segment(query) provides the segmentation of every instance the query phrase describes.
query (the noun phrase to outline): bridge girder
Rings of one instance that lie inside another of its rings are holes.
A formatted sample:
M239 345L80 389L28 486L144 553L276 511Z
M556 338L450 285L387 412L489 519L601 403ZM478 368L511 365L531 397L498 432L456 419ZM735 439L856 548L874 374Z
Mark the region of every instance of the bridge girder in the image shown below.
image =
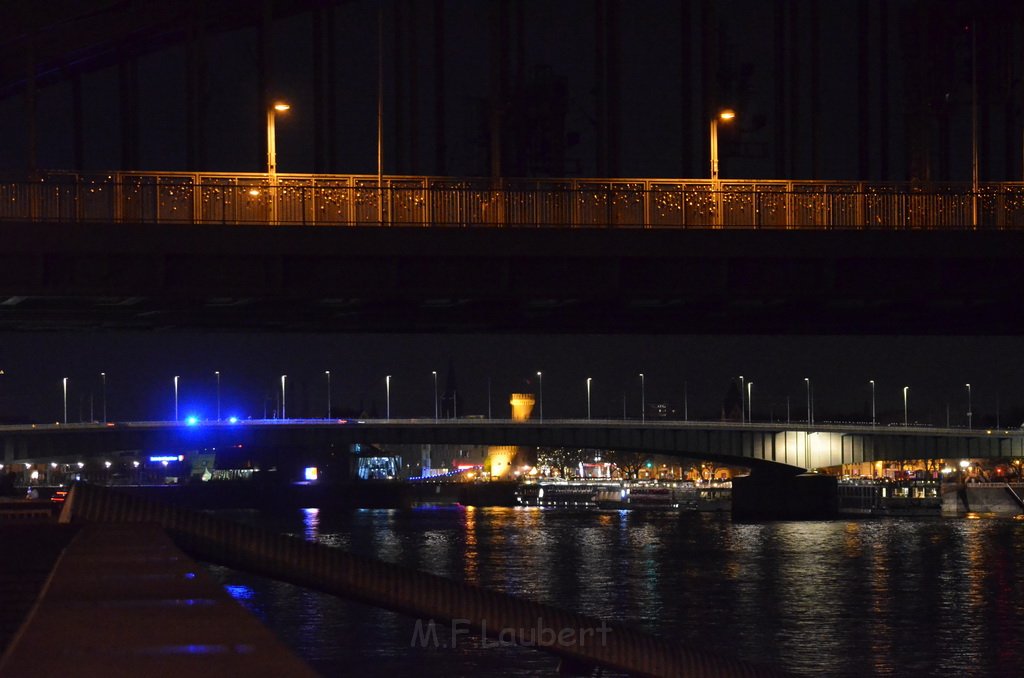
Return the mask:
M558 423L369 421L360 424L316 423L267 423L183 425L174 423L16 427L5 427L0 432L5 463L63 460L78 456L96 456L124 450L187 451L210 448L252 447L327 451L355 444L509 445L635 451L749 466L757 472L776 470L783 473L855 463L925 459L992 458L1024 458L1024 432L1018 430L978 431L852 427L845 430L832 427L811 428L776 425L738 427L729 423L650 424L607 422L589 423L574 422Z
M1024 334L1024 319L1017 290L1024 288L1024 232L916 231L752 231L599 229L270 227L266 226L0 222L0 330L149 329L333 332L491 332L690 334Z

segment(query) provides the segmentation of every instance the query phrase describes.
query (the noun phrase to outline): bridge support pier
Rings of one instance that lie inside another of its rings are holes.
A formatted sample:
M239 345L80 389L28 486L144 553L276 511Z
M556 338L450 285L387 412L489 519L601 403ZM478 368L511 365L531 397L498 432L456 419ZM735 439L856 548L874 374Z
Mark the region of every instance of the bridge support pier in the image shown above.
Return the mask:
M781 520L809 520L828 519L836 516L838 507L837 479L831 476L812 474L803 474L790 476L775 474L752 474L733 479L732 500L732 517L736 521Z

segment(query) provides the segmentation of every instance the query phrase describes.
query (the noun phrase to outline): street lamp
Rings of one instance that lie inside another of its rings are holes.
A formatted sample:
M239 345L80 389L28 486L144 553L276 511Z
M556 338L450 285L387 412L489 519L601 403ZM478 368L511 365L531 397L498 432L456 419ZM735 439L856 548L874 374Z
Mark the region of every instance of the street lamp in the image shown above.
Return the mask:
M101 380L101 392L102 414L103 423L107 423L106 393L106 377L105 372L100 372Z
M68 378L64 377L62 380L63 392L63 423L67 425L67 386Z
M439 422L438 392L438 378L437 371L432 371L434 387L434 406L435 422Z
M971 384L967 382L966 386L968 398L967 418L968 420L968 429L972 429L972 397Z
M284 112L290 110L290 106L287 102L278 101L269 106L267 110L267 164L268 186L270 193L270 223L276 223L276 197L276 185L277 181L276 174L277 170L276 151L275 120L277 112Z
M591 418L591 388L592 378L588 377L586 380L587 396L587 419L590 420Z
M326 381L327 391L327 410L326 415L327 419L331 419L331 374L329 370L325 370Z
M641 381L641 416L642 422L645 422L645 377L643 373L638 373Z
M175 375L173 378L174 392L174 420L177 422L179 418L178 409L178 390L179 376Z
M710 137L711 179L717 182L719 178L718 139L718 124L719 120L726 123L734 119L736 115L734 111L730 109L722 109L716 116L711 119L710 126Z
M220 372L215 370L216 388L216 417L217 421L221 421L221 387Z
M543 388L542 373L543 372L539 371L535 374L538 376L539 390L539 421L543 424Z
M290 106L287 102L277 101L267 108L267 173L272 185L276 179L276 168L277 170L276 155L275 119L277 112L284 112L290 110Z
M871 388L871 397L872 395L871 406L872 426L876 426L875 389L875 380L869 380Z
M385 382L386 380L386 416L387 420L390 420L390 387L391 375L386 375Z
M809 426L813 423L812 416L811 393L811 384L809 378L804 378L806 384L807 400L807 421Z
M754 382L751 381L747 383L747 405L748 409L747 414L747 421L748 423L752 422L752 387Z
M287 375L283 373L280 378L281 384L281 418L282 420L286 419L286 383Z
M904 411L904 425L908 427L908 396L909 386L903 386Z
M746 408L744 392L745 394L745 385L744 376L740 374L739 378L741 383L740 393L741 399L741 424L745 422L745 406Z

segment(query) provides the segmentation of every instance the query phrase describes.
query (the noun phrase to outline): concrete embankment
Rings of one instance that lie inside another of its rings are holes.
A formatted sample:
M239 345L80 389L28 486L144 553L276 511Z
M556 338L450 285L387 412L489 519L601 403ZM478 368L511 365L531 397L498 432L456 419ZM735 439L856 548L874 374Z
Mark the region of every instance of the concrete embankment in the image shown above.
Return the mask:
M946 514L987 513L1010 516L1024 514L1024 483L977 483L955 484L951 483L942 487L942 512Z

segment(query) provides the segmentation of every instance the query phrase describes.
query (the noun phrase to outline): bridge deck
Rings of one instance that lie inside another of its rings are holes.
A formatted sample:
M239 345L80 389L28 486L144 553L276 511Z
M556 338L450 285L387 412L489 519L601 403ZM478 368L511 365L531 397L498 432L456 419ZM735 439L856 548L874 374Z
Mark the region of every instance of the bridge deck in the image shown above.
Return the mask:
M269 676L306 676L314 673L208 577L198 565L178 550L160 528L153 525L93 525L84 526L61 556L38 602L0 663L0 674L5 676L76 675L219 676L226 675Z

